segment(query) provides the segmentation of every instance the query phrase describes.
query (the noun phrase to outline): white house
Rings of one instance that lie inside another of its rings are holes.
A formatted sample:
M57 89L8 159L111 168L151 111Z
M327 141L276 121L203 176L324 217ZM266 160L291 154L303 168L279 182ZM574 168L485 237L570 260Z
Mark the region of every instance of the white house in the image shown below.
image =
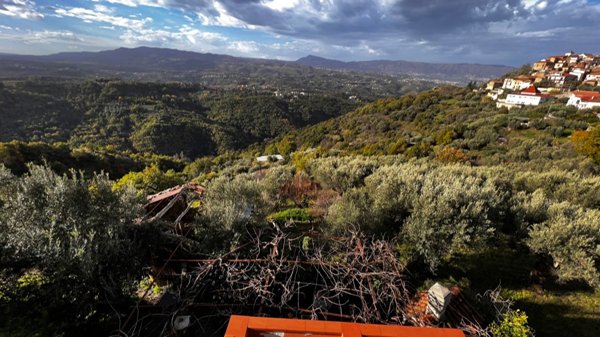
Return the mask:
M570 75L576 76L577 77L577 81L579 81L584 80L582 79L586 77L586 70L584 69L575 69L570 72Z
M567 73L553 73L549 75L548 79L553 82L554 82L556 86L561 87L569 83L576 82L577 80L577 76Z
M534 86L530 86L530 87L523 91L517 94L511 94L507 95L506 99L502 100L498 100L497 107L505 107L509 108L527 106L536 106L550 99L551 95L543 94Z
M594 60L595 55L590 53L581 53L583 54L579 54L580 59L585 62L593 62Z
M587 81L600 81L600 70L595 70L591 72L585 77L586 82Z
M257 162L261 163L272 162L283 161L284 159L284 157L283 156L279 154L274 154L276 155L268 155L260 156L256 158Z
M573 91L567 103L567 105L575 106L579 109L589 109L597 107L600 107L600 92L586 91Z

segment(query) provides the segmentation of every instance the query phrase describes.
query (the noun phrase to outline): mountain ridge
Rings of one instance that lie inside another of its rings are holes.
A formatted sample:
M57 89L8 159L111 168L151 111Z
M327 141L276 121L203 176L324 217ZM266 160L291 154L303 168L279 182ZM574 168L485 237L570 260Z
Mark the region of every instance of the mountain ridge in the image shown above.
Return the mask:
M461 78L486 79L498 77L515 69L514 67L502 65L473 64L469 63L436 63L420 62L400 60L381 60L359 61L352 61L346 62L313 55L308 55L295 61L297 63L310 66L330 69L352 71L371 73L392 74L401 74L426 76L443 75L458 79Z
M449 81L484 80L500 76L515 69L507 66L471 64L465 63L453 64L382 60L345 62L309 55L294 61L241 57L224 54L205 53L165 48L144 47L120 48L95 52L64 52L47 55L34 55L0 54L0 61L49 63L54 65L93 66L122 71L206 71L229 65L297 66L304 67L324 68L329 70L346 71L386 75L409 75Z

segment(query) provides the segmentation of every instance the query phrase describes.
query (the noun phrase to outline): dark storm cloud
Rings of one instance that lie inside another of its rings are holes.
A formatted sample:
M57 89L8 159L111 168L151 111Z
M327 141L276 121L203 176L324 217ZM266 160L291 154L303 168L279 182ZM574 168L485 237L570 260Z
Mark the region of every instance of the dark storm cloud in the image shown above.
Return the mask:
M279 11L271 9L262 1L223 0L218 2L232 16L248 24L268 28L280 33L304 37L318 35L322 36L360 34L368 35L374 33L395 33L425 36L454 33L458 30L484 26L488 23L509 20L518 17L525 17L532 14L520 0L493 1L489 0L433 0L429 1L417 0L384 1L371 0L353 1L334 0L325 2L313 0L300 2L297 7ZM215 15L215 7L202 3L196 8L205 15ZM186 6L193 6L193 2L189 2ZM187 2L178 0L179 4Z
M271 50L270 55L289 58L306 53L311 53L348 60L383 58L449 62L505 63L517 65L548 55L570 50L600 53L600 38L597 33L600 29L600 5L590 0L98 0L107 3L133 7L140 6L161 7L184 13L189 20L196 18L205 25L229 26L271 33L281 39L274 42L245 41L244 48L250 50ZM6 15L35 17L35 13L27 13L26 8L33 8L34 2L26 0L0 0L0 15L4 9Z
M260 27L277 34L344 46L366 44L380 55L396 58L403 57L399 49L415 51L429 50L432 56L437 53L446 59L456 54L467 60L486 60L502 62L500 56L514 64L519 64L536 58L542 53L576 49L584 51L598 52L599 38L594 32L600 31L600 7L584 0L399 0L332 0L328 1L302 0L294 2L294 6L276 9L266 1L253 0L247 1L238 0L200 1L172 0L179 6L199 13L205 17L219 17L223 12L245 24Z
M34 1L26 0L0 0L0 15L15 17L23 19L32 20L38 20L43 18L43 14L42 14L36 10Z
M501 1L481 0L432 0L428 1L418 0L404 0L397 3L392 10L404 19L399 27L421 36L426 36L453 33L462 29L469 30L473 28L481 28L490 23L514 19L519 16L527 16L528 12L524 9L524 5L518 0Z

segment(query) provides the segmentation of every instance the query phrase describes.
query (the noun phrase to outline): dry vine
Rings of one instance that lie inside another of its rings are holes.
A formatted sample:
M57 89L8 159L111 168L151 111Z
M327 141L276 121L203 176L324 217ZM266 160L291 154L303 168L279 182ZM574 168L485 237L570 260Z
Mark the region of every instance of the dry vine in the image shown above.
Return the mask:
M214 259L171 259L171 264L185 264L187 271L175 278L178 302L171 310L171 316L183 314L191 315L196 323L196 329L209 335L215 328L206 329L205 325L215 324L214 316L227 317L233 313L305 318L310 319L330 319L385 324L406 322L405 311L411 293L407 286L404 266L400 264L392 246L388 241L370 239L358 233L352 233L345 237L332 238L304 235L293 235L283 231L274 224L275 230L249 233L250 243L220 258ZM140 317L124 335L135 336L147 332L147 319ZM167 336L174 332L164 326L160 335Z

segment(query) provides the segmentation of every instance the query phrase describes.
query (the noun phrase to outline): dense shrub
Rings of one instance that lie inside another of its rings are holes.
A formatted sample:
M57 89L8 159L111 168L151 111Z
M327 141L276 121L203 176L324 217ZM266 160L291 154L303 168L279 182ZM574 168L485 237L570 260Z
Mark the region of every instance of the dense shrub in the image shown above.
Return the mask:
M552 258L559 280L563 281L582 280L594 287L600 287L600 273L599 269L600 259L600 211L574 206L566 202L551 205L548 210L548 220L542 223L534 225L531 229L528 244L534 252L546 254Z
M113 184L113 189L118 190L129 188L133 188L138 191L138 194L144 196L156 193L177 185L183 184L185 181L183 175L177 173L173 170L169 170L165 172L161 171L156 164L145 168L142 172L130 172Z
M100 307L107 301L120 301L127 300L135 280L141 272L144 250L135 238L134 233L141 231L142 227L132 225L142 209L136 195L128 190L113 192L111 182L103 175L97 175L89 180L74 172L67 175L58 175L47 167L31 166L28 173L20 178L12 177L0 168L0 179L9 180L9 184L0 184L0 235L4 251L0 262L3 266L7 283L11 289L7 296L13 303L13 308L27 308L26 314L46 329L61 329L68 325L72 328L80 324L102 320L102 315L108 314ZM17 316L24 313L12 312Z
M339 201L331 206L327 219L338 230L352 225L371 231L400 235L401 240L411 245L419 255L434 269L440 264L442 259L462 251L477 248L494 236L494 232L504 224L511 206L510 192L501 180L482 174L478 170L463 166L438 167L421 164L406 164L381 167L363 181L365 186L348 190Z
M511 310L502 315L501 321L497 323L493 323L490 327L491 337L531 337L534 335L532 330L528 324L528 318L526 314L518 310Z
M262 197L262 192L257 182L249 175L239 175L233 179L223 176L214 180L208 185L202 209L207 222L214 226L218 226L226 230L230 230L241 231L243 226L249 224L256 219L264 219L266 205Z
M330 157L312 163L310 170L311 174L320 182L324 185L337 191L342 192L361 185L365 177L371 174L375 168L382 163L376 159L360 157L355 157L350 159L337 157Z

